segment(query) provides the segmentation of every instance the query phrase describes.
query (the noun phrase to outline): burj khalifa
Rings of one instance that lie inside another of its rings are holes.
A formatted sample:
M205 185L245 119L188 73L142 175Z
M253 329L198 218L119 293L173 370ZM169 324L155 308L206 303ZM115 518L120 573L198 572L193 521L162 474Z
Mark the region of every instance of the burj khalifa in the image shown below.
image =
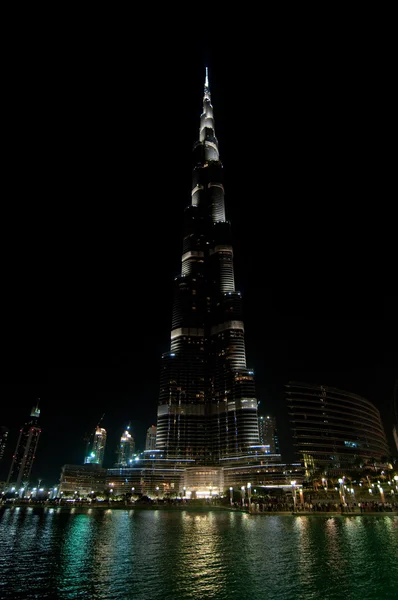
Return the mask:
M254 373L246 364L245 334L242 313L242 295L235 287L231 226L226 217L223 178L223 170L215 128L208 73L206 68L202 113L200 117L199 137L193 148L191 204L185 209L182 242L181 272L175 279L170 348L162 357L157 423L156 447L165 459L191 461L198 465L217 465L228 459L251 453L251 449L259 448L258 420Z

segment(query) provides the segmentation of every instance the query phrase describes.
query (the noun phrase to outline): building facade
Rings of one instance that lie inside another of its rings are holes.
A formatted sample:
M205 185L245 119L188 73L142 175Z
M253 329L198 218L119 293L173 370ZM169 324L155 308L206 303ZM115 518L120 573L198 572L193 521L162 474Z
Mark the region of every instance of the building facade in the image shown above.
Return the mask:
M156 447L156 438L157 430L156 426L152 425L147 430L145 446L145 450L154 450Z
M106 489L106 476L107 470L103 468L98 464L94 464L75 465L67 464L62 467L58 492L58 497L63 498L88 497L92 494L103 494Z
M7 485L12 485L19 489L24 485L29 483L30 478L41 431L38 422L40 411L38 404L32 408L29 421L24 424L20 430L18 439L7 480Z
M94 433L90 446L89 452L85 458L85 464L97 464L102 466L104 458L105 449L106 445L107 433L105 429L101 427L97 426Z
M7 444L7 440L9 432L8 428L4 426L0 426L0 461L3 459L5 450Z
M194 460L196 466L220 465L221 460L250 452L253 446L259 446L257 403L253 370L247 368L241 294L235 286L230 224L226 217L224 198L223 171L216 135L207 68L206 71L202 113L200 118L199 137L193 148L193 163L191 201L185 212L180 276L175 279L170 349L162 358L157 425L156 447L166 459Z
M279 454L279 445L276 421L275 417L270 415L264 416L258 416L259 428L259 435L260 443L268 448L270 454Z
M307 474L319 469L341 469L353 467L361 463L375 459L379 461L390 454L385 433L378 409L368 400L353 393L326 386L294 382L289 382L286 386L286 397L295 451L298 459L302 461Z

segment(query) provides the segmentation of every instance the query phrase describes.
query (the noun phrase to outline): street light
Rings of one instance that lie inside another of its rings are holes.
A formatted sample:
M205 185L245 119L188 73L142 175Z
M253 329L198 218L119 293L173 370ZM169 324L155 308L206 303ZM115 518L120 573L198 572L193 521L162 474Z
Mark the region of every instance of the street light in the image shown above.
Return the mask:
M296 481L291 481L292 490L293 500L293 512L296 512Z
M232 507L233 504L233 487L231 487L229 488L230 494L230 503Z
M241 491L242 503L242 507L244 507L244 503L245 491L245 486L241 486Z
M249 513L251 510L251 484L250 481L247 485L248 497L248 501Z
M340 496L342 504L344 505L346 504L345 500L344 487L344 481L343 479L339 479L338 481L340 486Z

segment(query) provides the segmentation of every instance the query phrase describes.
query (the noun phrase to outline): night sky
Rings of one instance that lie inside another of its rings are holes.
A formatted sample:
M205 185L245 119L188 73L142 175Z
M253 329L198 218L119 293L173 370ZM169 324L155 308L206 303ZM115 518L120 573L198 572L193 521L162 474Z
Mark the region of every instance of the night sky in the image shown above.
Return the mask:
M3 424L10 428L10 441L0 475L5 479L19 428L40 396L42 432L34 472L47 486L57 481L62 464L83 462L86 434L91 432L102 415L108 438L105 466L113 465L118 438L130 420L139 448L143 448L146 429L156 421L161 353L169 349L173 279L180 267L183 211L190 201L192 145L197 140L206 64L209 70L216 131L225 174L225 202L234 237L236 289L243 293L248 366L255 368L260 411L277 415L283 458L292 460L282 385L291 379L340 387L367 397L380 409L392 449L393 389L398 375L397 328L397 270L395 196L388 186L393 154L389 152L393 83L388 67L389 42L352 27L295 29L294 25L279 21L265 24L261 35L209 35L194 44L191 39L148 30L145 44L125 26L120 31L77 28L55 45L37 41L36 52L21 57L20 94L11 89L9 100L21 108L18 130L25 141L23 153L32 160L23 177L33 193L5 210L9 219L5 296L6 364L0 388Z

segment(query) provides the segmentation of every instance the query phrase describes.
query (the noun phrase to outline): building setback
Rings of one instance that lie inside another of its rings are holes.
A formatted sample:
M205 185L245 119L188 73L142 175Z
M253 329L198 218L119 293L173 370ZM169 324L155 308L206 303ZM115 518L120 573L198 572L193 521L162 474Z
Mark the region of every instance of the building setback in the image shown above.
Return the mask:
M259 446L259 438L254 373L246 364L245 344L241 294L235 288L230 222L226 218L224 199L223 170L216 136L207 69L206 70L202 114L200 118L199 139L194 145L191 202L185 211L181 265L181 274L175 279L170 350L162 356L157 426L156 448L168 459L194 460L196 465L219 465L221 460L248 452L252 446Z

